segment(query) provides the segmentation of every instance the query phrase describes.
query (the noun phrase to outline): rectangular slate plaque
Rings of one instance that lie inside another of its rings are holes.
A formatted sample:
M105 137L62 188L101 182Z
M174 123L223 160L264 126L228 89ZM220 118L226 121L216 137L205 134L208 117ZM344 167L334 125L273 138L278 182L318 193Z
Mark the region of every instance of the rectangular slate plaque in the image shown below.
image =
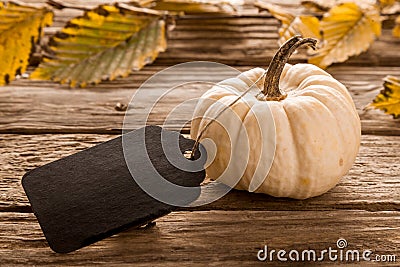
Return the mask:
M88 245L119 232L129 227L143 225L176 209L176 207L159 201L146 194L132 177L124 157L122 143L122 136L35 169L24 175L22 182L25 191L50 247L55 251L61 253L67 253ZM183 137L176 132L165 131L156 126L147 126L147 127L128 133L123 137L134 145L142 140L144 133L146 137L146 147L148 155L159 173L168 180L173 183L190 187L198 187L205 177L204 170L193 172L183 171L170 164L163 152L161 144L161 131L168 136L178 138L181 152L192 148L194 141ZM187 202L193 201L201 194L199 189ZM135 155L142 155L147 152L139 150L129 160L135 160Z

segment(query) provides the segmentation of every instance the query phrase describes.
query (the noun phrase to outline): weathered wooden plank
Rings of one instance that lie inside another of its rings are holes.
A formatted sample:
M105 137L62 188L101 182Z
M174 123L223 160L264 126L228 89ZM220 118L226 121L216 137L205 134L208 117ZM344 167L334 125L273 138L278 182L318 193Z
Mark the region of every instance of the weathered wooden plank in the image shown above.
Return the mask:
M241 34L236 33L230 28L234 34L227 34L229 30L224 26L209 26L220 33L220 37L210 39L207 33L211 30L208 28L195 30L192 39L170 39L167 51L159 56L155 64L172 64L195 60L208 60L235 65L259 65L271 60L278 47L277 43L278 35L278 24L275 30L271 26L267 26L248 28L251 32L245 32ZM374 65L379 66L398 66L399 59L398 46L400 41L391 36L391 30L384 30L381 38L371 45L370 49L359 56L352 57L344 64L356 66ZM305 62L307 58L306 54L300 53L293 56L294 62ZM170 36L179 36L181 33L178 29L176 35L172 32ZM239 32L242 31L242 25ZM230 39L229 36L235 37Z
M169 65L196 60L215 61L227 64L236 65L260 65L271 60L278 47L278 29L279 25L275 19L271 18L260 17L255 25L229 25L229 22L220 22L212 20L207 22L200 18L195 25L181 25L181 20L178 20L176 29L169 33L168 49L165 53L161 53L155 64L164 65ZM368 65L387 66L398 66L400 57L397 49L400 41L391 36L391 30L383 30L383 36L374 43L368 51L356 57L351 57L346 63L347 65L362 66ZM293 56L294 62L305 62L307 58L306 54L300 53ZM57 28L52 28L49 34L54 34ZM232 18L231 21L240 20L243 18Z
M158 71L164 68L160 66L148 66L142 71L125 79L100 84L87 89L79 89L71 90L64 86L49 82L32 81L20 79L11 85L0 89L0 133L90 133L120 133L124 117L124 112L115 110L115 104L120 103L128 104L137 89L145 80ZM368 134L400 135L400 121L396 120L380 111L372 110L364 110L365 106L370 103L382 88L382 79L387 75L400 76L400 67L361 67L337 66L329 69L331 74L346 85L353 97L361 118L363 133ZM149 124L162 124L170 111L177 105L185 100L199 97L211 86L208 84L191 83L180 87L164 97L158 102L148 120ZM230 76L229 72L213 73L206 69L199 68L165 77L159 82L146 88L149 92L149 97L143 102L150 106L153 102L150 98L157 94L161 96L161 91L179 82L197 81L200 76L211 80L218 81ZM175 113L172 121L168 124L170 129L180 129L185 122L191 119L191 115L194 109L195 101L181 108L179 114ZM139 127L139 118L143 118L145 109L136 109L132 121L132 128ZM252 68L248 66L236 68L241 71ZM184 126L184 132L188 132L190 127Z
M275 198L260 194L253 194L241 191L233 191L223 198L206 206L197 208L199 210L217 209L228 210L321 210L344 209L360 209L373 211L380 210L400 210L400 184L397 180L400 176L400 157L398 153L400 146L400 136L363 136L361 149L355 164L348 175L344 177L338 186L322 196L302 201ZM0 211L30 211L29 205L20 183L21 177L26 171L74 153L115 137L110 135L96 135L92 134L76 135L3 135L0 141L0 156L2 164L0 171ZM205 194L212 195L212 189Z
M300 257L303 250L315 250L319 258L323 249L338 249L336 243L339 238L346 239L348 246L342 251L359 250L361 255L367 249L374 251L370 259L375 259L377 255L395 255L399 261L400 223L400 212L331 211L290 212L270 211L206 211L204 212L176 212L157 220L156 226L144 229L131 229L70 254L56 254L49 249L33 214L9 213L0 213L0 257L2 265L8 266L21 265L59 266L65 264L72 266L100 265L105 266L176 266L178 261L180 266L203 266L211 264L215 266L225 266L234 264L236 266L264 266L267 262L258 262L257 252L267 244L269 251L282 249L287 251L294 250L300 251ZM323 262L327 264L344 264L346 261L330 261L327 253ZM352 261L351 255L348 263L367 265L374 262ZM279 262L275 254L273 263L268 260L269 264L277 265ZM306 254L306 263L311 264ZM293 261L284 263L289 266ZM340 251L336 254L340 260ZM387 263L395 266L396 262Z

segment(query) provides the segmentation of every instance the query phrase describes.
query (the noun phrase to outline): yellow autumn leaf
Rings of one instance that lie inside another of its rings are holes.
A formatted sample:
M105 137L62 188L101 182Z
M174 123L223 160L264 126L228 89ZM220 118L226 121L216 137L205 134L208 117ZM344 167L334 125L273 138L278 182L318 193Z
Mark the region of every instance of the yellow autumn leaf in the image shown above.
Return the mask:
M181 0L138 0L133 2L138 4L140 6L157 10L164 10L172 12L197 13L234 13L244 4L244 0Z
M400 17L399 15L396 19L395 23L396 23L395 27L394 27L392 32L394 37L400 38Z
M319 39L321 38L320 31L320 26L318 18L313 16L303 15L295 15L276 5L270 4L263 1L258 1L254 4L261 9L267 10L269 12L277 19L281 21L282 24L279 30L279 34L280 38L278 42L281 45L287 41L287 40L296 35L301 35L304 37L310 37L314 38Z
M48 9L35 7L12 2L4 3L0 2L0 85L4 85L15 79L15 74L21 74L25 72L28 65L29 59L33 44L37 43L42 34L42 30L46 25L50 25L52 23L53 15Z
M323 33L324 40L324 44L316 56L309 59L309 62L319 66L325 68L333 63L346 61L351 56L358 55L368 49L377 36L381 35L381 20L378 7L374 5L370 5L364 8L359 7L357 4L349 2L333 7L329 12L325 14L321 21L321 29Z
M63 83L69 83L71 87L79 86L84 87L88 84L96 84L103 80L112 80L118 77L124 77L128 75L134 70L139 70L145 65L153 62L160 52L166 51L165 23L162 18L163 13L157 11L139 8L124 4L115 5L102 5L92 10L85 12L83 16L72 19L61 31L54 36L50 42L50 46L54 54L52 58L45 59L36 70L32 73L31 78L36 79L54 80Z
M374 100L369 106L385 111L385 113L390 114L394 116L394 118L400 118L400 79L392 76L387 76L384 80L384 89L378 94Z

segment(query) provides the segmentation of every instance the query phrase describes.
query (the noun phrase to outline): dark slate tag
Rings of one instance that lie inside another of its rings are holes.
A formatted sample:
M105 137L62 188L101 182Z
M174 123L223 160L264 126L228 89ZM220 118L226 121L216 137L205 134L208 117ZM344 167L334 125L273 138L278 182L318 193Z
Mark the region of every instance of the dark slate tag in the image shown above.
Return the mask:
M50 247L55 251L61 253L70 252L117 233L129 227L143 225L176 209L173 205L161 202L148 195L137 183L132 177L124 157L122 142L122 136L112 140L30 171L23 177L22 184ZM167 136L167 140L178 140L180 153L175 153L180 160L190 161L183 157L183 152L192 148L194 141L185 138L176 132L166 131L156 126L147 127L125 134L126 141L133 146L143 142L143 137L146 137L145 147L147 151L143 151L143 147L139 145L136 152L130 154L128 160L132 161L141 180L146 180L146 171L141 172L140 167L148 168L140 162L143 158L144 153L147 153L157 172L168 181L175 184L188 187L199 187L186 194L182 202L188 204L198 198L200 194L199 186L205 176L205 170L191 172L182 170L173 165L163 152L163 147L169 147L168 141L161 143L161 132Z

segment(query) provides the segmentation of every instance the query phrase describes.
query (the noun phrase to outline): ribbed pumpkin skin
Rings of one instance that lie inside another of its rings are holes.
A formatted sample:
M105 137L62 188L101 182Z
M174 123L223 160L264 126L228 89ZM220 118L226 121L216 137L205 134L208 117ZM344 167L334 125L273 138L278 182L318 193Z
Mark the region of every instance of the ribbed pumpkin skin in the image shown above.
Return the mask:
M288 94L287 98L280 101L262 101L255 98L256 90L251 92L242 100L230 108L238 115L249 135L245 138L239 136L240 128L237 120L232 119L233 113L227 112L218 119L219 123L212 123L201 139L211 138L216 146L216 156L213 162L207 167L206 171L209 178L216 179L225 171L226 176L221 181L231 186L235 177L241 176L237 189L253 191L279 197L288 197L298 199L304 199L320 195L334 187L353 165L360 146L361 130L360 120L354 104L345 86L321 69L313 65L307 64L286 65L280 79L280 88ZM214 117L223 109L223 105L216 104L215 100L228 105L236 99L239 93L245 90L263 75L265 69L255 68L243 73L238 77L226 80L215 86L204 94L196 107L191 127L191 138L196 139L209 120L202 117ZM271 127L275 126L275 136L262 134L260 128L264 125ZM262 184L256 190L249 187L252 179L263 180ZM249 159L243 174L239 166ZM230 152L232 145L238 147L232 156ZM227 174L225 170L229 163L233 166ZM248 159L243 151L249 145ZM228 127L232 142L223 127ZM263 88L263 78L256 86ZM259 177L261 173L267 173L267 176ZM207 151L210 155L215 151ZM256 172L257 167L263 169ZM272 161L271 167L268 161Z

